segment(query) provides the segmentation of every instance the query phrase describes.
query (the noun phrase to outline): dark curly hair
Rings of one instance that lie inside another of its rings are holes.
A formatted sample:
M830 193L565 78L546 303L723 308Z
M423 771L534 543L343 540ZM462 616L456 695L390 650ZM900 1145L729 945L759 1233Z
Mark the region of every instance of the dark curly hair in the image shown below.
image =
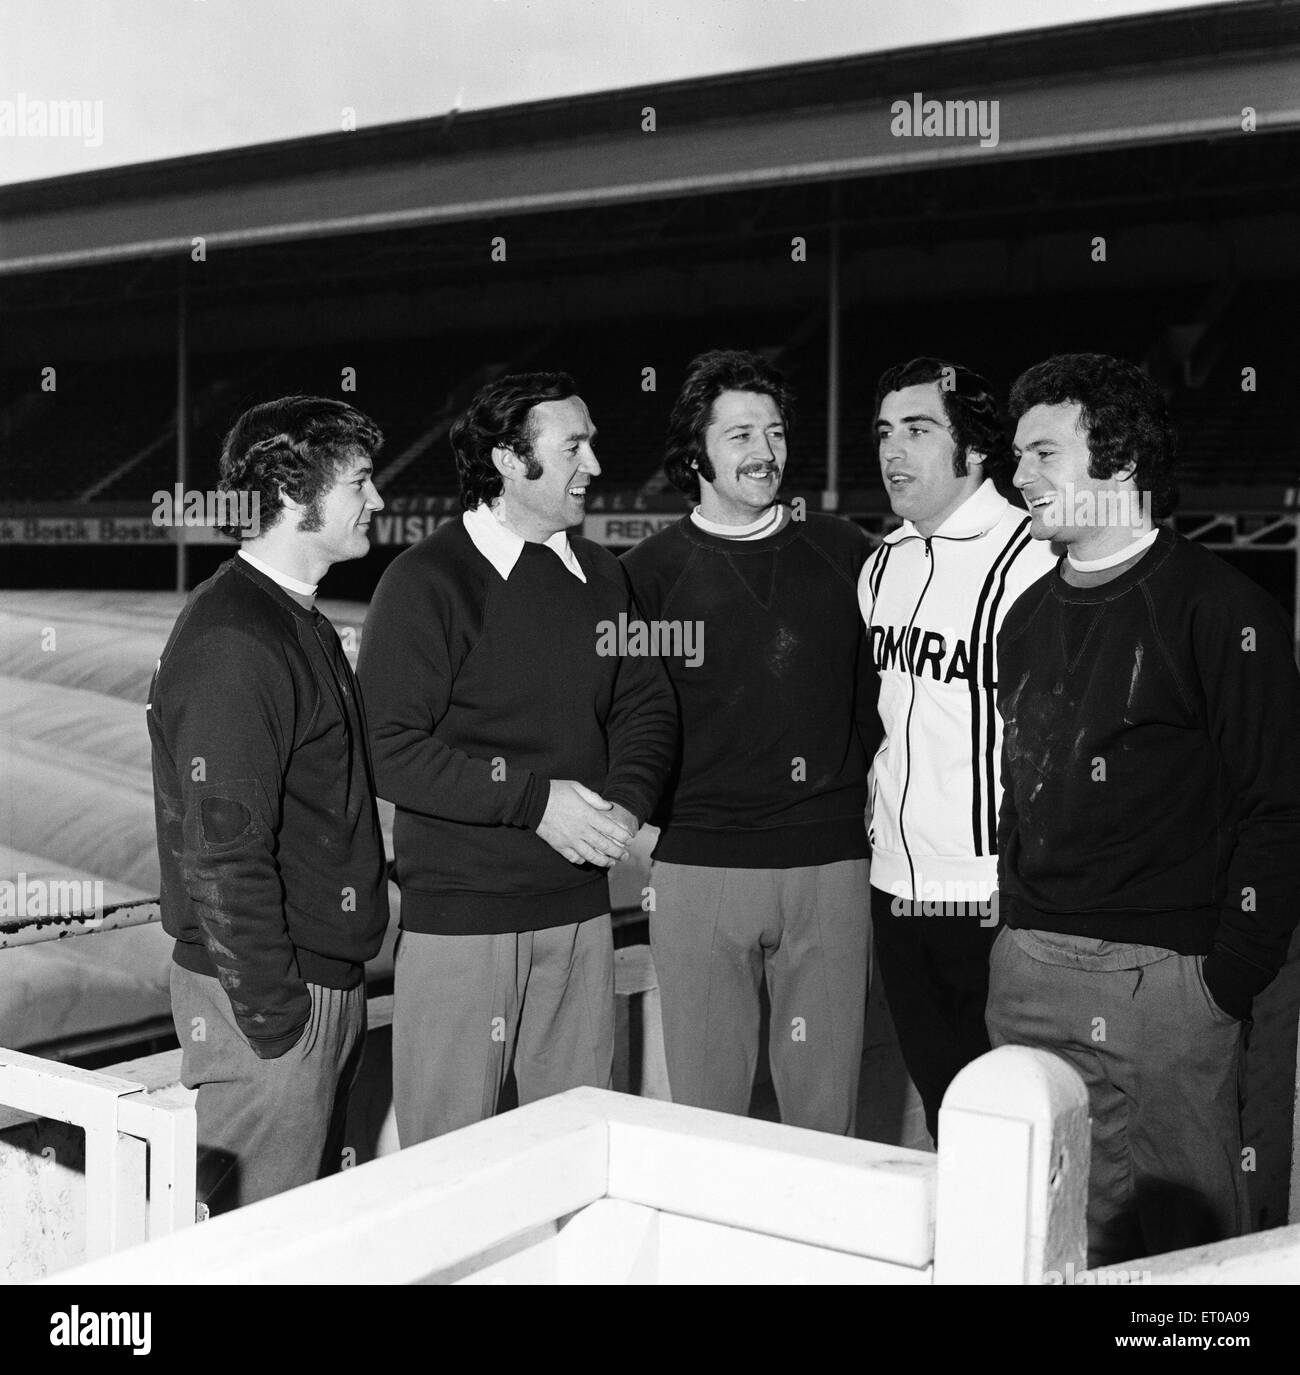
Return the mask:
M968 473L967 455L972 451L984 455L983 475L998 481L1008 478L1013 468L1011 448L998 401L986 379L965 367L935 357L920 357L887 369L877 383L871 431L878 451L879 443L876 427L884 398L890 393L910 386L937 383L956 446L953 462L954 476L963 477Z
M468 511L483 502L490 504L503 493L503 481L491 458L494 447L509 448L524 461L526 479L535 480L541 476L543 466L533 457L531 411L539 403L565 400L576 395L574 380L564 372L537 372L506 375L480 389L465 412L450 426L449 437L459 477L461 504Z
M319 502L357 448L373 459L384 444L381 430L370 418L342 401L323 397L295 395L257 405L242 413L224 437L219 463L218 491L251 493L257 513L257 524L251 530L235 525L221 525L222 533L241 539L265 531L277 523L284 511L283 493L306 507L301 527L305 531L320 529Z
M1149 492L1154 518L1163 519L1177 507L1178 491L1174 472L1178 440L1164 398L1156 386L1135 364L1105 354L1059 354L1026 370L1012 386L1008 410L1013 424L1035 405L1079 404L1089 455L1088 476L1105 479L1133 462L1135 484L1139 492Z
M670 416L663 471L674 485L697 503L700 498L699 477L712 482L715 471L705 449L704 435L712 418L713 403L726 391L752 392L770 396L779 410L787 435L794 424L793 395L781 373L755 352L717 349L700 354L692 361Z

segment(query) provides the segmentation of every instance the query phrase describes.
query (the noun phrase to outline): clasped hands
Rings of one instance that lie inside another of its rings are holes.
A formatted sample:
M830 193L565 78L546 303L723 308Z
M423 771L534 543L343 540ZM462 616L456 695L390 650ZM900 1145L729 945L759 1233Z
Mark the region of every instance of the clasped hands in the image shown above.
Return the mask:
M550 794L545 813L535 833L572 864L591 863L607 869L628 855L627 847L639 829L637 821L625 807L610 802L575 780L550 780Z

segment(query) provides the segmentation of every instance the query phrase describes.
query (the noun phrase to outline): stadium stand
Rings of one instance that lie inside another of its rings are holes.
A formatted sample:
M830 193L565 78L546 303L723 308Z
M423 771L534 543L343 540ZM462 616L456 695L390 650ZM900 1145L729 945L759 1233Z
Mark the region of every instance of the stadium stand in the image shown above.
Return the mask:
M196 372L190 479L200 489L214 484L221 436L238 412L261 398L296 392L338 393L344 368L355 370L355 391L345 394L379 421L387 436L379 483L385 498L456 495L447 428L477 386L502 371L546 366L572 371L598 422L603 490L638 491L659 470L664 432L676 384L692 354L709 346L757 347L786 370L799 400L788 487L818 493L826 481L827 385L825 325L788 316L731 317L724 331L708 320L634 323L619 332L578 325L519 342L502 333L466 345L433 336L397 345L342 342L328 349L286 350L265 357L223 356L204 360ZM926 351L966 361L1004 390L1023 367L1054 352L1088 348L1146 361L1156 358L1184 291L1061 298L1046 317L1031 298L987 301L936 319L887 302L844 311L840 481L843 490L873 496L878 491L870 423L875 378L889 364ZM55 397L29 392L12 401L2 417L9 460L0 491L5 501L144 501L174 481L175 417L168 414L172 378L160 368L100 366L64 372ZM1263 370L1280 355L1269 346L1294 320L1294 292L1282 281L1258 288L1219 331L1212 367L1188 387L1181 367L1166 385L1182 439L1182 479L1192 487L1231 481L1245 485L1284 486L1300 483L1300 457L1283 402L1266 376L1264 394L1241 391L1241 360L1258 359ZM988 317L1016 322L1005 333L988 330ZM646 367L655 368L654 392L643 388Z

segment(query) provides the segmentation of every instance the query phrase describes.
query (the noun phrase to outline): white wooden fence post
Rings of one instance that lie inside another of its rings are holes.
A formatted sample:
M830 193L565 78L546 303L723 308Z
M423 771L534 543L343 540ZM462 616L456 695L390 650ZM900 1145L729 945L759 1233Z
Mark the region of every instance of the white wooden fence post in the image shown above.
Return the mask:
M1086 1089L1079 1074L1058 1055L1025 1047L1007 1046L991 1051L963 1069L950 1086L940 1111L934 1276L935 1284L1030 1284L1042 1282L1045 1272L1055 1272L1063 1279L1086 1264L1086 1206L1089 1165L1089 1121Z
M85 1144L84 1189L85 1257L89 1261L193 1224L194 1219L196 1131L193 1095L186 1091L150 1099L143 1084L110 1073L87 1070L0 1048L0 1105L84 1129Z

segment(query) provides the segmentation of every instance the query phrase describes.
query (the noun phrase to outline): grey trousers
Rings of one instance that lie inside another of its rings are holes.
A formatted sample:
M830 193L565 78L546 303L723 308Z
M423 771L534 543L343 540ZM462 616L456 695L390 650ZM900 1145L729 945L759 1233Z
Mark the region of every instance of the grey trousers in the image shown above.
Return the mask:
M579 1086L611 1088L614 1039L613 942L609 914L585 921L539 931L490 935L439 935L402 932L396 953L393 1036L394 1101L400 1145L407 1147L494 1115L509 1065L513 1064L521 1105Z
M853 1132L862 1055L864 1014L872 960L868 863L865 859L792 869L728 869L654 862L650 880L655 903L650 920L651 942L660 991L669 1082L674 1102L744 1115L749 1109L759 1046L761 980L766 979L771 1008L768 1053L781 1119L786 1124L841 1134Z
M1088 1220L1089 1265L1096 1267L1230 1238L1249 1229L1239 1110L1243 1025L1213 1004L1200 972L1203 957L1175 955L1140 968L1101 972L1047 963L1031 958L1004 928L993 946L986 1020L992 1045L1029 1045L1053 1051L1075 1066L1087 1085L1092 1122Z
M338 1171L342 1163L348 1097L360 1066L366 1027L366 993L364 982L348 992L308 983L312 1001L311 1019L300 1041L277 1059L261 1059L254 1053L236 1024L228 998L216 977L199 975L173 964L170 977L173 1019L182 1049L182 1083L197 1091L198 1199L213 1215L263 1199Z

